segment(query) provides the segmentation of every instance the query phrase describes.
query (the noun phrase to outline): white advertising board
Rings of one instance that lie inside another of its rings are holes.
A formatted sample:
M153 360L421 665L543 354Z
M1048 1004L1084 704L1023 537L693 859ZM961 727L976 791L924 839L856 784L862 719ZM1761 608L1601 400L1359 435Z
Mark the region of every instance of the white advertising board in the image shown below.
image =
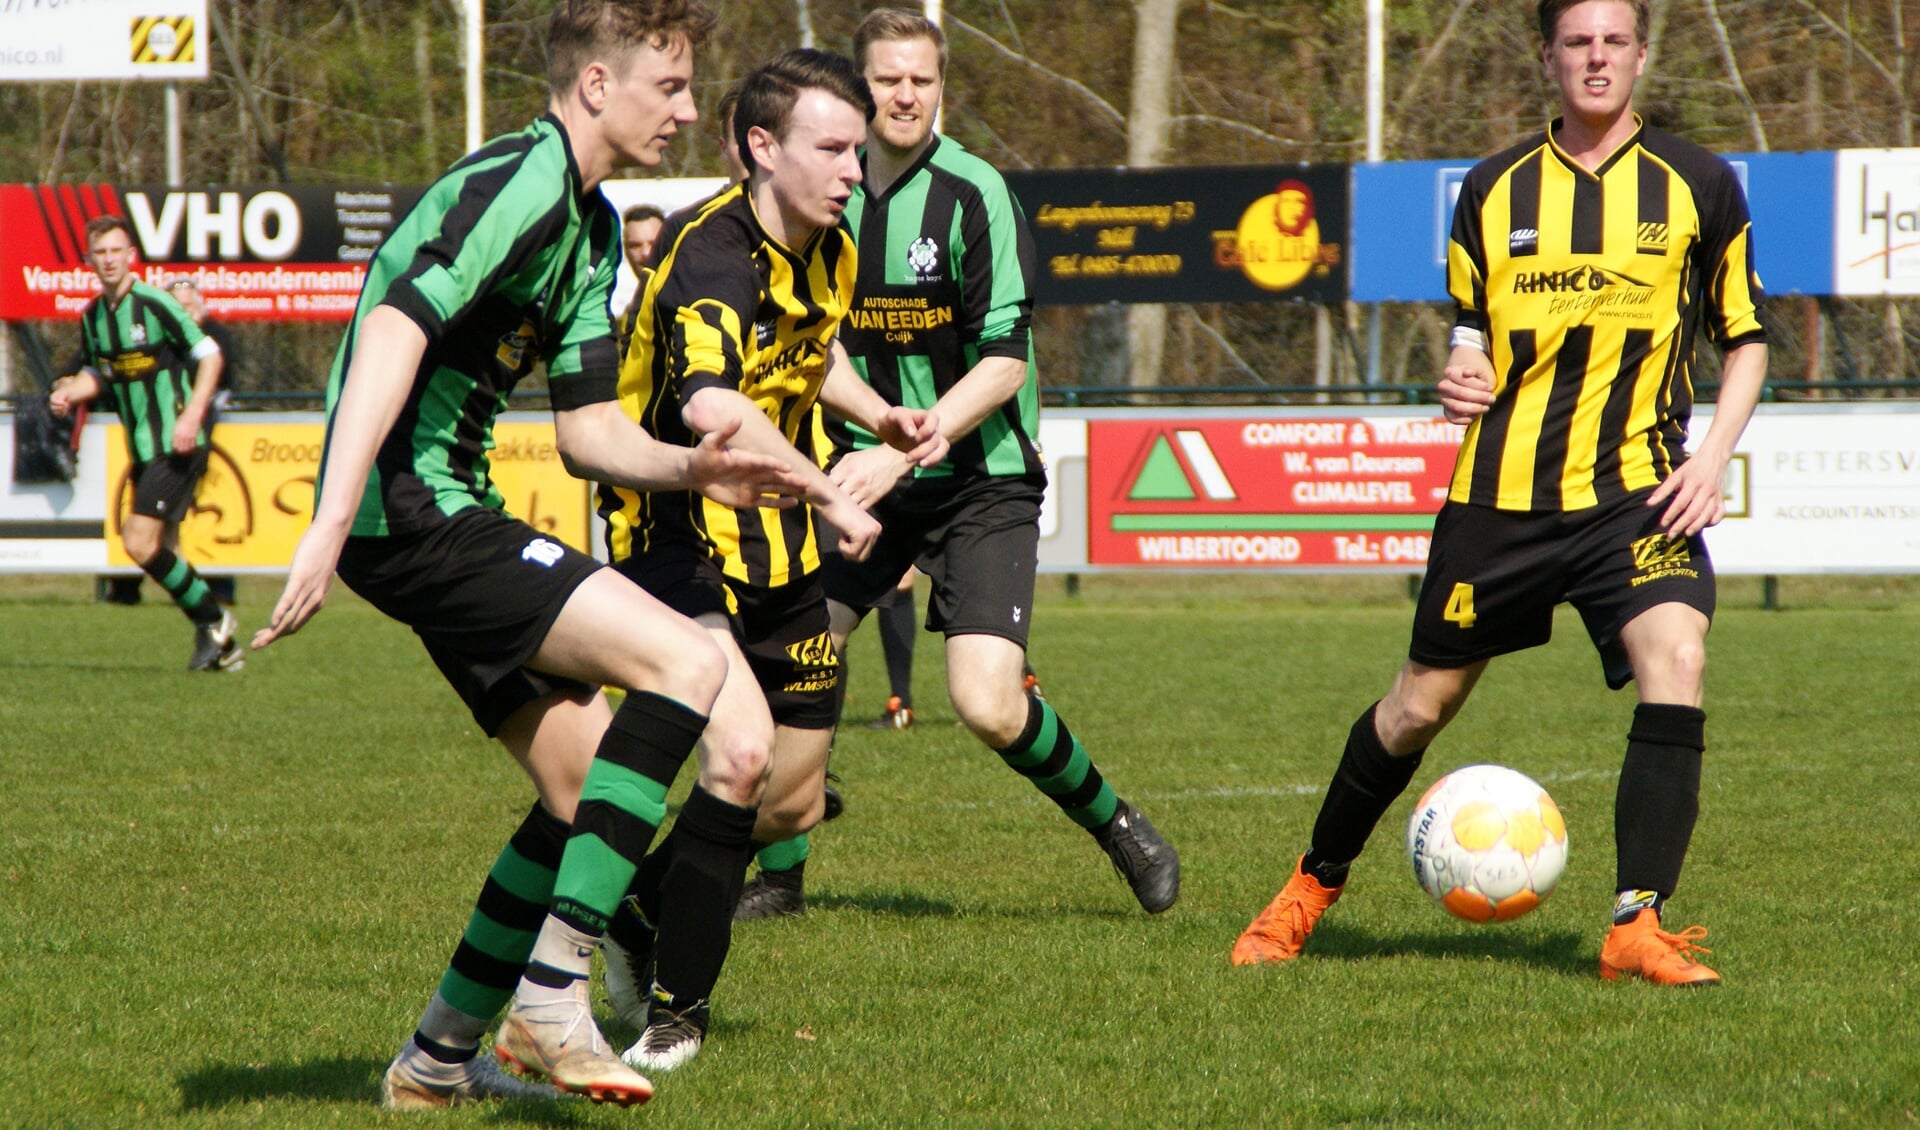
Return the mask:
M1840 150L1836 155L1834 295L1920 295L1920 148Z
M1743 435L1728 475L1728 519L1707 533L1708 548L1719 573L1786 575L1824 573L1906 574L1920 572L1920 405L1887 404L1843 406L1763 405ZM1699 417L1692 427L1693 436L1703 435L1710 417Z
M211 39L206 0L0 0L0 82L67 82L81 80L156 80L207 79Z

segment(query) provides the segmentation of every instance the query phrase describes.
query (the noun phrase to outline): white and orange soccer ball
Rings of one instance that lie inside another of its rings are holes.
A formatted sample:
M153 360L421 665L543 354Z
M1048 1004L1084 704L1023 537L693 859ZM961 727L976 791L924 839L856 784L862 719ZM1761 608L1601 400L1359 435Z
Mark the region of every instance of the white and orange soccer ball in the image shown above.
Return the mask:
M1539 784L1511 768L1482 764L1459 768L1436 781L1419 800L1407 826L1407 851L1418 883L1433 898L1456 917L1477 922L1506 921L1528 913L1551 893L1569 857L1565 822L1556 804Z

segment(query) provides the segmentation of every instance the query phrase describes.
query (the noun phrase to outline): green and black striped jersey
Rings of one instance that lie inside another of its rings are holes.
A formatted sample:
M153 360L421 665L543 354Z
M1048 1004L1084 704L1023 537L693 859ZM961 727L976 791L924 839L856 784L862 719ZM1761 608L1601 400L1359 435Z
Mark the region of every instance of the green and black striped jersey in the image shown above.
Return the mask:
M1579 510L1657 485L1682 463L1693 398L1693 355L1699 328L1723 350L1767 338L1757 307L1762 288L1754 271L1748 208L1737 177L1727 163L1689 142L1645 125L1592 172L1566 155L1554 139L1557 120L1548 131L1477 165L1464 181L1454 217L1448 275L1459 324L1483 332L1495 372L1495 403L1467 429L1448 495L1453 501L1520 511Z
M819 462L823 457L814 407L827 371L830 346L853 294L856 265L854 246L843 229L822 229L799 248L789 249L765 233L744 186L736 186L670 219L663 230L620 372L619 397L623 410L658 440L686 447L698 441L681 414L688 399L706 387L734 389L751 400L797 450ZM608 522L608 554L616 563L663 545L702 544L718 558L727 576L752 585L776 587L814 572L820 563L811 507L732 509L685 490L643 493L602 485L598 511Z
M130 461L138 466L171 454L173 430L190 400L199 360L220 351L169 293L136 278L119 303L111 303L105 293L91 301L80 316L85 363L96 373L125 429ZM196 447L206 447L209 439L205 421L197 434Z
M376 306L390 306L415 321L427 338L427 349L399 418L377 456L351 532L357 536L380 536L430 527L470 507L505 505L489 476L494 422L516 383L544 360L556 412L614 398L618 359L607 306L621 252L617 217L598 190L586 191L562 125L549 114L517 133L497 138L452 166L424 195L384 242L371 263L355 316L336 355L328 385L329 439L361 322Z
M1012 357L1026 362L1028 376L1022 388L970 434L954 442L949 458L937 467L914 469L915 476L1043 476L1038 444L1038 390L1031 331L1036 255L1026 219L998 171L950 139L935 135L918 161L877 197L858 186L842 219L860 249L860 272L842 340L859 373L890 404L927 410L984 357ZM878 439L861 429L849 429L853 447L874 447Z

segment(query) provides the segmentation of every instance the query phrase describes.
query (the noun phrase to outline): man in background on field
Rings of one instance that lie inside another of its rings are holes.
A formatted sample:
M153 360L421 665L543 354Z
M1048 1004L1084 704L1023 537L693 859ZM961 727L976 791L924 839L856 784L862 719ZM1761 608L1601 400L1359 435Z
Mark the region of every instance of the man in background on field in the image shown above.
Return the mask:
M222 351L168 293L137 278L132 267L135 253L131 226L120 216L105 215L87 224L89 259L104 289L81 313L85 367L54 382L48 406L58 416L107 394L120 418L127 444L134 505L120 526L121 545L143 572L161 585L195 627L194 648L187 668L197 671L239 671L246 661L232 613L221 608L209 586L179 552L179 531L208 463L213 399L222 374Z

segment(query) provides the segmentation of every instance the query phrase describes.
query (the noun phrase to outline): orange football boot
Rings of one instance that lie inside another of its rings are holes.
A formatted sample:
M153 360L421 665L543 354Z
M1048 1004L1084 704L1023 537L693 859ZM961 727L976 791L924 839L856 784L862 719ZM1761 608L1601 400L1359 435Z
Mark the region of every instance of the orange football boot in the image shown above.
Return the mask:
M1717 972L1699 963L1692 955L1712 952L1696 943L1709 933L1704 926L1693 925L1677 934L1663 931L1655 910L1646 907L1627 923L1614 925L1606 937L1600 958L1600 973L1603 980L1616 981L1624 974L1636 976L1656 984L1683 987L1717 986L1721 979Z
M1320 917L1339 898L1344 887L1327 888L1299 868L1302 856L1288 882L1269 904L1240 935L1232 949L1231 962L1242 966L1289 960L1298 956Z

